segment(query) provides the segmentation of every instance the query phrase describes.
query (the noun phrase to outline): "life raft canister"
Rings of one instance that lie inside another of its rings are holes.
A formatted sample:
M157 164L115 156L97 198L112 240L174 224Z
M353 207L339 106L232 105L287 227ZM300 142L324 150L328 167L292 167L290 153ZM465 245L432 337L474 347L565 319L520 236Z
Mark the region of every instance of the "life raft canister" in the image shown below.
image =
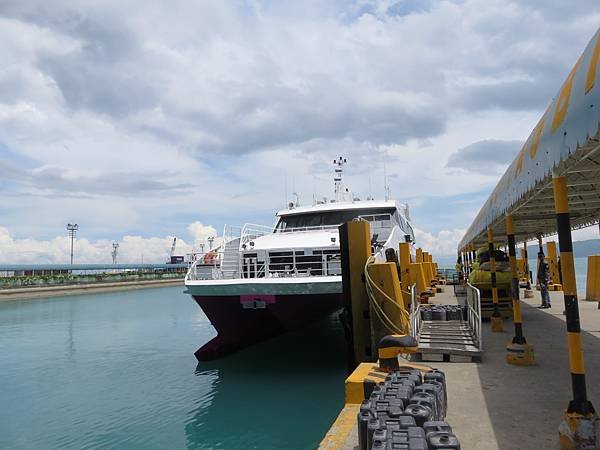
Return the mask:
M212 264L216 262L217 258L218 255L216 251L212 250L214 251L209 251L209 252L205 254L203 260L205 264Z

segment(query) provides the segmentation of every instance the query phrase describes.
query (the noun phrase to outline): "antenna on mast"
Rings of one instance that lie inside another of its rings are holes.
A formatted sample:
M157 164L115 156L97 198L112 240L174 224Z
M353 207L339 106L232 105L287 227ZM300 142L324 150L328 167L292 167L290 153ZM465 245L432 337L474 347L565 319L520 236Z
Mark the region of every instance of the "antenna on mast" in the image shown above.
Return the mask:
M349 192L348 188L344 185L343 180L343 166L347 163L347 159L340 156L338 159L333 161L334 165L336 166L334 170L335 202L345 201L349 197Z
M387 178L386 165L385 160L383 164L384 172L384 197L385 201L388 201L390 199L391 195L390 188L387 182Z
M287 206L288 195L287 186L287 172L284 172L284 193L285 197L284 201L284 205Z

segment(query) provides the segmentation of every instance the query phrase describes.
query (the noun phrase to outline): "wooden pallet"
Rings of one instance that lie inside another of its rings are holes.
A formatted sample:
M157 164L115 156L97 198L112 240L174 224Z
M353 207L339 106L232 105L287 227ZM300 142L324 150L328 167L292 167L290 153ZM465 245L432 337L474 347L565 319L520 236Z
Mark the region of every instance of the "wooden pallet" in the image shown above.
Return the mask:
M480 358L482 353L473 338L473 334L467 322L460 320L454 320L452 321L423 321L420 329L419 338L418 352L423 361L471 362Z

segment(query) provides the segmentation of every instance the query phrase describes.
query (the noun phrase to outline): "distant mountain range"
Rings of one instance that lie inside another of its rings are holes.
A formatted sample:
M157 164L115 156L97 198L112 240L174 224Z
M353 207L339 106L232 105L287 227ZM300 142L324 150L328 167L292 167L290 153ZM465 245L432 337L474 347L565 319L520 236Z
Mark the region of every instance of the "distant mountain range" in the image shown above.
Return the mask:
M575 257L586 257L590 255L600 254L600 239L589 239L591 240L577 241L573 241L573 252Z
M600 239L589 239L586 241L577 241L573 242L573 255L577 258L585 258L591 255L600 255ZM529 244L527 251L529 255L529 258L534 259L537 252L537 245L533 245ZM544 251L547 256L548 252L544 244ZM558 239L556 239L557 243L557 251L558 249Z

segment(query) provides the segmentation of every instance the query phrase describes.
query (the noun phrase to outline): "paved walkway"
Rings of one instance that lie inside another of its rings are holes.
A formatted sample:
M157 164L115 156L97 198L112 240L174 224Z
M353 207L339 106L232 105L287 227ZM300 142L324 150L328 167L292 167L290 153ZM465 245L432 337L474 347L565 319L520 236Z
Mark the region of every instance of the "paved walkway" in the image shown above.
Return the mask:
M565 319L562 314L563 306L562 292L551 292L553 308L545 310L535 308L541 303L539 293L535 292L535 298L525 300L523 307L524 333L528 342L534 345L536 365L529 367L510 366L505 362L506 344L512 339L514 327L512 321L504 321L504 333L492 333L489 322L484 322L483 331L484 356L481 363L431 363L446 373L448 385L448 420L460 440L463 449L493 450L498 449L559 449L557 428L562 418L562 412L571 398ZM579 301L587 375L588 395L596 407L600 409L600 315L596 303ZM433 303L446 303L455 300L446 293L433 298ZM354 448L355 438L349 437L345 448Z
M449 410L447 419L459 437L464 449L558 449L557 427L562 418L562 412L571 398L566 331L562 292L551 292L553 308L545 310L535 308L542 302L536 291L534 299L525 299L523 307L524 334L528 342L534 346L536 365L531 367L520 367L509 365L505 362L506 346L513 336L514 328L512 321L504 321L504 333L491 333L489 321L483 325L484 356L482 362L466 364L437 363L437 367L445 371L448 379ZM589 397L596 406L600 408L600 313L596 303L579 301Z

